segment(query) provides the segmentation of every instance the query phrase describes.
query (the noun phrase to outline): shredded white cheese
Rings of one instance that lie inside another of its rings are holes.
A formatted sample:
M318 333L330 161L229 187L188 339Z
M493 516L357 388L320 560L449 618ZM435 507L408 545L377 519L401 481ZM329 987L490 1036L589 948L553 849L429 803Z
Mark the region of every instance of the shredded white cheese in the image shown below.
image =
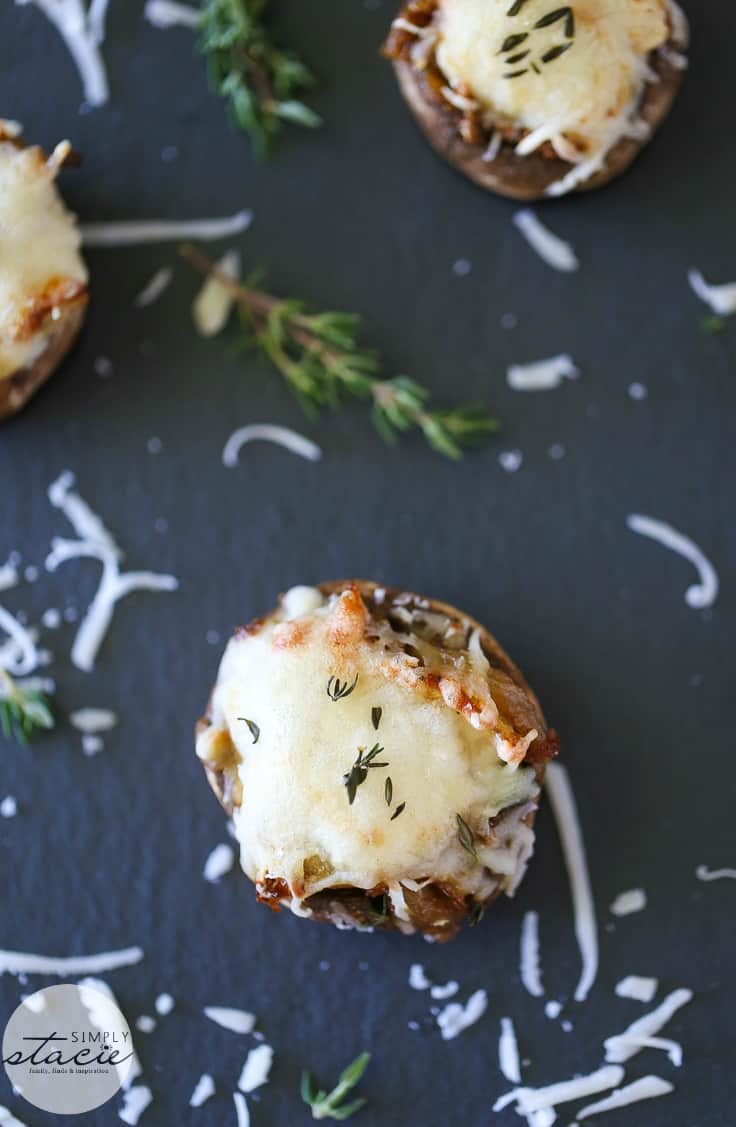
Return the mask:
M252 211L245 209L230 217L183 221L154 220L107 222L94 223L80 226L83 245L90 247L108 247L141 245L189 238L202 241L216 240L234 235L248 229L252 220Z
M16 0L17 4L34 3L57 29L64 41L78 70L83 86L85 100L92 107L104 105L109 99L109 87L103 59L99 49L104 33L104 6L94 0L87 13L82 0Z
M421 964L412 964L410 968L409 979L409 984L411 988L422 991L427 990L431 987L431 982L427 977L425 973L424 968Z
M514 214L512 221L536 253L552 268L562 272L573 272L579 269L580 263L571 244L557 236L544 225L532 209L521 209Z
M9 973L17 975L24 974L33 974L54 975L60 977L99 973L137 964L144 958L144 951L139 947L135 946L124 949L87 956L49 957L8 950L0 950L0 974Z
M8 1109L1 1105L0 1106L0 1124L4 1127L25 1127L25 1124L12 1115Z
M151 1089L144 1085L129 1088L123 1097L123 1106L119 1113L119 1118L130 1127L136 1127L143 1113L153 1100Z
M0 606L0 629L9 637L0 650L0 667L15 678L24 677L36 670L41 662L41 658L37 648L34 633L25 626L4 607Z
M235 852L230 845L223 843L218 845L211 851L206 860L203 871L204 878L208 881L214 883L218 881L232 869L235 858Z
M173 997L167 993L161 993L155 1000L155 1008L157 1013L161 1016L166 1016L173 1011L175 1004Z
M238 1088L244 1093L248 1094L268 1082L273 1059L273 1049L268 1045L264 1043L249 1052L242 1069L238 1083Z
M173 278L173 271L171 267L165 266L156 271L144 287L135 298L133 303L136 308L145 308L156 302L170 285Z
M17 567L10 561L0 567L0 591L11 589L17 585L19 581L19 573Z
M551 390L561 386L564 379L577 379L580 373L573 360L569 354L562 354L550 358L521 365L510 365L507 370L507 383L514 391L530 391Z
M699 572L700 582L689 587L684 595L687 605L695 609L701 609L712 606L715 602L719 592L719 582L716 570L699 547L691 539L664 522L644 515L632 514L627 517L627 526L631 531L654 540L690 561Z
M730 316L736 314L736 283L730 283L718 285L712 285L708 284L700 271L692 268L687 275L691 288L700 299L709 306L714 313L719 316Z
M523 917L521 933L520 952L520 974L522 982L529 994L536 997L543 996L544 992L541 977L539 950L538 913L534 911L527 911Z
M709 882L724 879L736 879L736 869L732 868L723 868L715 870L711 870L705 865L701 865L697 867L695 875L699 881Z
M250 1127L250 1117L246 1100L244 1095L239 1092L233 1093L233 1099L236 1109L237 1127Z
M545 1015L552 1020L556 1020L562 1011L563 1007L559 1001L555 1000L549 1000L545 1006Z
M251 424L238 429L229 438L223 450L222 458L225 467L234 468L238 463L239 452L242 446L253 441L266 441L274 443L308 460L316 462L322 458L322 450L318 445L306 437L286 427L267 424Z
M204 1013L207 1018L223 1028L238 1034L249 1034L254 1028L256 1019L254 1014L239 1009L223 1007L211 1007L204 1008Z
M459 1003L450 1003L436 1015L436 1020L441 1032L442 1040L448 1040L453 1039L480 1019L487 1009L487 994L485 990L481 989L471 995L465 1006Z
M615 990L617 996L647 1003L651 1002L657 991L659 983L656 978L629 975L617 983Z
M190 1098L189 1106L196 1108L201 1106L214 1095L216 1091L214 1081L211 1075L205 1073L200 1077Z
M520 1085L521 1077L520 1060L518 1046L513 1022L510 1017L501 1017L500 1022L500 1034L498 1048L498 1054L499 1068L504 1077L511 1083Z
M646 907L647 901L645 890L639 888L625 891L619 894L610 906L611 913L619 917L621 917L641 911Z
M616 1064L624 1063L637 1054L642 1048L640 1039L654 1037L680 1008L692 1000L693 994L689 989L679 988L666 997L659 1007L634 1022L621 1034L610 1037L604 1043L606 1061Z
M118 719L116 714L110 710L99 708L84 708L71 713L69 717L70 722L77 730L87 734L94 734L111 730L117 725Z
M593 1104L588 1105L577 1113L577 1119L582 1120L594 1115L613 1110L644 1100L654 1098L671 1093L675 1089L672 1084L656 1076L651 1075L642 1078L622 1088L616 1090L608 1097Z
M436 1000L444 1000L455 995L459 990L459 983L453 979L444 984L436 984L431 986L430 991L431 997Z
M61 564L76 558L91 558L99 560L103 566L100 584L77 633L71 652L72 663L79 669L89 673L93 668L97 654L112 621L115 606L122 598L136 590L171 591L178 589L178 581L174 576L143 572L120 572L122 553L109 532L83 499L73 491L74 475L65 471L50 487L48 492L50 503L62 511L74 528L79 538L75 541L57 538L52 541L52 549L46 561L47 570L53 571Z
M144 1034L149 1034L155 1031L157 1024L156 1020L150 1015L143 1014L137 1018L135 1024L137 1029Z
M235 301L234 293L221 281L219 275L237 283L241 273L241 258L238 250L228 250L216 264L217 277L214 273L206 279L192 306L193 321L199 334L208 338L216 335L224 329Z
M596 916L583 839L574 796L566 770L560 764L550 763L547 769L545 783L557 826L570 882L575 920L575 931L582 959L582 972L574 995L576 1002L585 1000L596 979L598 967L598 942Z
M109 5L110 0L90 0L89 6L87 23L93 40L98 46L104 42L106 34L106 24Z
M495 1112L502 1110L511 1103L515 1103L517 1113L527 1116L535 1112L556 1107L560 1104L577 1100L617 1086L624 1078L624 1069L615 1065L605 1066L591 1074L556 1083L545 1087L535 1089L525 1087L516 1089L499 1098L493 1106Z
M159 29L166 29L176 26L182 26L192 28L197 28L202 20L201 12L191 5L177 2L177 0L147 0L144 10L144 15L147 21Z
M0 816L7 819L15 817L17 814L17 802L14 796L8 794L0 803Z

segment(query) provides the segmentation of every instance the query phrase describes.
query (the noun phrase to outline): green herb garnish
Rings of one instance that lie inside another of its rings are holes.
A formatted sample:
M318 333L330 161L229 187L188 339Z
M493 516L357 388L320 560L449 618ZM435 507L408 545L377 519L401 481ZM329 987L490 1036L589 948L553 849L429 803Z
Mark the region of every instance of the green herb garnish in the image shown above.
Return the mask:
M238 719L246 724L253 738L253 744L257 743L260 737L260 728L255 722L245 717L238 717Z
M393 793L393 784L390 776L386 778L384 789L384 793L386 804L390 807L392 803Z
M47 696L41 691L35 688L29 688L17 682L5 671L0 668L0 728L7 740L13 739L20 744L26 745L35 731L40 729L49 730L54 727L54 720Z
M313 1118L318 1120L329 1118L342 1121L347 1119L367 1103L364 1098L359 1098L347 1104L341 1104L345 1097L358 1083L362 1077L370 1060L370 1054L363 1051L341 1074L336 1085L330 1093L316 1089L314 1079L308 1071L302 1072L301 1085L301 1095L304 1102L310 1106Z
M357 684L360 675L357 672L351 685L348 681L342 682L336 677L332 676L329 678L327 686L327 695L335 702L348 696L353 692Z
M459 813L456 816L458 840L463 848L477 861L478 859L475 844L475 837L471 829Z
M371 711L371 717L373 729L377 731L379 727L382 715L382 707L373 707Z
M293 299L280 299L257 288L255 278L243 286L235 282L219 269L198 249L188 246L181 253L204 274L217 279L232 295L239 308L244 346L257 348L282 375L309 415L314 417L323 409L337 407L344 394L370 403L373 423L386 442L393 443L400 434L414 428L419 430L433 449L451 459L461 459L464 447L476 444L497 429L497 421L481 408L462 407L446 410L429 410L430 393L424 386L402 375L385 380L379 376L381 365L378 355L359 347L357 341L362 319L355 314L338 312L308 313L303 302Z
M479 924L483 918L485 913L485 908L483 904L476 902L474 902L470 910L468 918L469 927L473 928Z
M403 812L406 806L406 802L404 801L397 806L392 815L390 821L392 821L399 817Z
M376 743L367 753L364 748L359 748L357 757L350 771L343 776L343 781L347 791L349 804L352 805L355 799L358 787L366 781L369 769L388 767L389 763L376 761L376 757L385 750Z
M201 9L199 49L207 56L211 83L218 94L227 100L237 125L248 133L258 157L266 155L275 136L286 122L313 129L321 124L319 116L296 96L315 84L313 74L294 53L276 46L262 18L270 0L206 0Z
M724 332L727 327L727 323L726 319L717 315L713 315L705 318L701 321L703 331L710 335L716 335Z

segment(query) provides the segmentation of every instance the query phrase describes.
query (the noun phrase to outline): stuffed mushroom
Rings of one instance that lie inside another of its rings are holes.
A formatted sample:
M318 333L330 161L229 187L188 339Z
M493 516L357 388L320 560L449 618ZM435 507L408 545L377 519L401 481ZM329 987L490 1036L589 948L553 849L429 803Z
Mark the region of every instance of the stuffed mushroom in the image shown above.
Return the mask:
M80 254L80 238L74 217L64 206L55 184L59 170L72 154L69 142L62 142L48 158L38 147L25 147L19 137L19 128L13 123L0 121L0 420L16 413L55 370L76 339L84 319L87 303L87 272Z
M261 903L347 928L417 931L440 940L453 938L464 920L477 921L487 905L502 892L512 895L524 873L534 842L533 824L546 762L556 753L556 741L526 680L493 637L473 619L446 604L362 580L291 589L273 612L237 631L226 649L205 716L198 724L196 750L216 795L233 821L244 869Z
M569 5L558 5L550 0L409 0L394 22L383 51L394 63L401 90L414 116L433 147L453 165L483 187L509 197L529 200L599 187L624 171L668 113L682 80L688 37L687 21L674 0L577 0Z

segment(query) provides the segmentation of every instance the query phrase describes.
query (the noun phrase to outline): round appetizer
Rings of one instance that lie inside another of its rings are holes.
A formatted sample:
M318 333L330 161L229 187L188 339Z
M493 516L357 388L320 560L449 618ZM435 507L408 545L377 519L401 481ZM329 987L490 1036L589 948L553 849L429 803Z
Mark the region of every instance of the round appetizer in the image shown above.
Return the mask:
M19 139L20 128L13 122L0 122L0 420L18 412L55 370L76 339L84 319L87 302L87 272L80 254L80 238L74 218L64 205L55 183L59 171L72 152L68 142L62 142L48 159L39 147L25 147Z
M446 604L357 579L291 589L276 610L236 632L225 652L207 711L197 728L197 752L217 797L233 820L244 871L254 884L259 902L346 928L418 931L441 941L454 937L464 920L474 923L499 893L514 894L534 847L533 826L545 765L556 752L556 741L527 682L494 638L473 619Z
M551 0L409 0L392 26L384 51L394 62L401 90L417 121L433 147L453 165L483 187L509 197L528 200L598 187L624 172L666 116L678 90L687 61L688 26L675 0L580 0L562 7Z

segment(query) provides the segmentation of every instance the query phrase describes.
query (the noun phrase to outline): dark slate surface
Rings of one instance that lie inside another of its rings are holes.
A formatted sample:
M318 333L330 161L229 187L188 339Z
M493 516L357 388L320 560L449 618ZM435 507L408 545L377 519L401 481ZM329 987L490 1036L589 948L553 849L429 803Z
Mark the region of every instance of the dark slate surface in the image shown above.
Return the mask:
M695 263L717 281L736 273L733 226L736 150L731 142L734 81L723 51L736 26L730 0L694 7L693 66L676 111L631 174L606 192L542 207L541 215L575 245L584 267L573 277L550 272L511 228L512 204L482 194L436 160L415 132L377 50L392 5L326 0L278 5L283 26L325 79L314 101L327 123L318 137L291 131L269 165L257 168L211 94L187 30L158 32L142 23L140 3L112 2L106 51L113 94L109 107L81 116L79 82L61 42L36 9L5 3L0 16L1 109L47 147L67 134L84 156L84 169L63 176L64 194L84 219L225 214L250 205L256 222L238 241L248 264L267 263L274 287L324 306L361 309L391 368L421 377L442 396L493 403L505 425L500 439L456 468L413 439L385 450L359 407L309 425L278 378L257 361L195 337L187 310L198 283L170 246L90 252L94 299L83 341L60 375L0 437L3 492L0 555L18 548L27 563L42 564L51 535L69 532L45 491L63 467L75 471L81 492L116 531L132 565L175 571L182 583L176 595L139 595L122 605L93 676L83 676L68 664L72 627L43 637L55 653L59 708L106 705L121 715L104 753L89 761L66 724L28 749L3 745L0 791L18 797L19 816L0 825L1 946L62 955L142 944L145 962L107 976L132 1021L167 989L178 1009L137 1045L156 1098L142 1124L233 1124L232 1092L250 1040L217 1029L200 1016L205 1003L252 1008L276 1054L271 1085L250 1102L254 1127L308 1122L297 1093L299 1069L308 1064L327 1082L364 1047L376 1054L363 1087L371 1098L360 1124L515 1124L513 1110L494 1118L490 1104L507 1086L496 1069L498 1018L513 1015L533 1085L597 1067L600 1042L643 1011L612 994L625 973L655 974L665 989L690 985L697 997L669 1026L686 1048L675 1095L607 1117L611 1127L729 1127L733 1122L733 886L696 882L694 866L735 864L732 823L735 771L724 693L731 680L734 618L734 332L709 338L684 274ZM579 970L564 870L549 810L541 813L536 861L516 901L499 904L484 925L443 949L416 940L347 935L257 908L249 885L234 872L216 887L203 882L202 861L227 832L192 752L192 725L207 696L221 648L206 641L270 606L277 592L296 582L358 573L456 602L489 624L528 672L561 736L580 806L601 924L601 972L588 1003L566 1005L567 1034L520 987L517 938L524 910L539 910L547 997L569 999ZM724 589L712 614L687 609L690 566L625 529L631 510L662 517L695 537L719 567ZM479 986L489 989L489 1013L450 1045L439 1040L426 997L407 988L408 965L416 959L436 981L459 978L462 1001ZM235 472L223 469L220 452L231 429L250 421L278 421L308 432L325 447L323 464L312 467L271 446L249 447ZM47 606L87 606L97 567L79 562L1 597L36 620ZM551 394L523 396L506 389L505 366L566 350L573 352L584 376ZM139 312L130 303L152 272L176 263L176 282L155 307ZM637 885L648 892L647 912L614 922L607 909L617 892ZM186 1103L202 1071L214 1073L219 1096L197 1112ZM2 1075L0 1098L32 1127L52 1119L14 1100ZM663 1056L651 1053L633 1061L630 1076L674 1071ZM15 1007L22 987L8 975L0 981L2 1017ZM524 467L510 476L497 463L499 451L519 447ZM118 1122L113 1103L85 1120L99 1125ZM626 392L632 380L647 384L648 399L635 403ZM114 376L98 378L93 361L110 357ZM467 278L451 270L460 257L473 262ZM567 448L561 462L547 456L553 442ZM519 317L515 330L500 327L506 311ZM147 453L152 435L164 443L160 455Z

